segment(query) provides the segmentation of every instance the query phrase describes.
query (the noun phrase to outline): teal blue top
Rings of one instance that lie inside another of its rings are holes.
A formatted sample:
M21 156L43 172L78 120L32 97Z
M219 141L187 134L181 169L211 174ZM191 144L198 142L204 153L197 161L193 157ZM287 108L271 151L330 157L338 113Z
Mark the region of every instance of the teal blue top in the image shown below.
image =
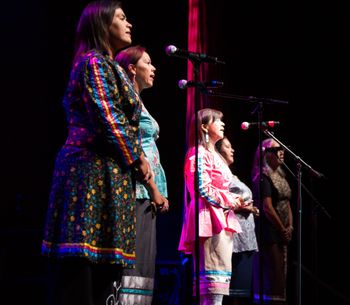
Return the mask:
M164 197L168 197L166 177L162 166L160 161L160 157L156 142L159 136L159 126L156 120L152 117L143 104L140 119L140 125L141 141L143 150L150 165L154 174L154 179L158 189ZM150 199L148 192L142 184L137 182L136 187L136 199Z

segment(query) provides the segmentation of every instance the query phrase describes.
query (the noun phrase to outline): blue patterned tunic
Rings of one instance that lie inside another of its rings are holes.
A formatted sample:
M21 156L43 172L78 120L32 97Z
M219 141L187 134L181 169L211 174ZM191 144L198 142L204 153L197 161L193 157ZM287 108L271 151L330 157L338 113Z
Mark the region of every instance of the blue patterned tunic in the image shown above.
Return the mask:
M64 103L68 124L68 136L66 142L57 155L50 196L42 249L44 255L59 257L84 257L93 262L102 262L120 264L127 267L133 267L135 259L135 192L131 169L131 164L137 160L142 152L139 128L139 120L141 112L141 103L123 69L106 54L93 50L81 56L74 64L65 96Z

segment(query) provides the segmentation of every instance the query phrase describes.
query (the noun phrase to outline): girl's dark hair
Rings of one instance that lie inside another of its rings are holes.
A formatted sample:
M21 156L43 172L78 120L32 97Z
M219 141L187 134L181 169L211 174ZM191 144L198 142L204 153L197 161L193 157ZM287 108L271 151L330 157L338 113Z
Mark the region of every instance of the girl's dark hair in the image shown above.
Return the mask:
M217 151L221 154L224 140L227 139L225 140L229 141L227 137L225 135L223 138L218 140L215 144L215 147Z
M76 33L74 61L82 54L94 48L98 49L102 51L106 51L111 48L109 41L109 27L112 23L116 8L121 8L121 2L117 0L102 0L100 1L95 1L90 3L84 8L79 21Z

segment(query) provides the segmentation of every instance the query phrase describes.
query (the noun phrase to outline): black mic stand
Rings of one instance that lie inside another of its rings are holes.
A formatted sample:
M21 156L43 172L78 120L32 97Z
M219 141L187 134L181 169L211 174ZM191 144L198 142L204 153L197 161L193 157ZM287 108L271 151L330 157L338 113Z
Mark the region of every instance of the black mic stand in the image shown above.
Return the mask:
M221 92L216 92L213 90L208 88L205 92L207 95L217 97L229 99L237 100L255 103L260 103L281 104L288 104L288 101L281 100L268 98L264 98L251 96L244 96ZM261 110L262 112L262 108L261 106ZM253 113L255 112L254 110Z
M196 256L195 263L195 273L196 295L195 304L198 305L200 304L200 298L199 275L199 266L200 268L199 259L199 179L198 174L199 176L198 169L198 139L199 141L198 134L199 130L198 129L198 114L200 102L200 93L199 88L195 87L194 110L194 114L195 118L194 122L195 148L195 164L194 181L195 203L195 238L195 258ZM194 58L190 58L193 65L193 69L194 81L197 82L199 81L200 66L201 62L198 58Z
M308 169L311 174L318 178L324 177L324 175L319 172L315 170L308 164L304 161L279 140L269 131L265 128L264 132L266 135L272 138L284 148L284 150L288 152L297 162L297 203L298 215L297 228L298 244L297 249L298 247L297 272L297 305L302 305L301 291L302 293L301 286L302 282L301 278L302 264L302 204L302 199L301 192L302 186L301 179L302 171L301 173L302 166ZM330 215L327 213L328 217Z
M301 263L300 269L304 270L302 271L318 281L316 275L318 263L318 257L317 253L318 245L317 238L318 240L318 211L320 210L327 216L329 220L332 218L331 216L325 208L305 186L305 185L301 183L302 189L306 192L316 205L312 208L312 219L313 237L312 235L314 253L312 258L313 266L313 271L316 273L312 273L309 269L308 271L305 266ZM313 300L312 298L314 304L318 304L318 285L315 285L313 292ZM297 180L296 176L290 168L283 162L284 168L289 172L291 176ZM316 177L322 176L319 172ZM296 263L292 264L296 266Z
M312 211L312 214L317 213L315 212L319 209L323 211L326 216L330 219L332 218L328 211L326 209L317 199L307 188L304 184L300 183L302 188L310 197L316 204ZM298 179L297 178L291 169L283 162L283 165L292 176L296 179ZM325 178L323 174L320 173L315 171L315 176L318 178Z

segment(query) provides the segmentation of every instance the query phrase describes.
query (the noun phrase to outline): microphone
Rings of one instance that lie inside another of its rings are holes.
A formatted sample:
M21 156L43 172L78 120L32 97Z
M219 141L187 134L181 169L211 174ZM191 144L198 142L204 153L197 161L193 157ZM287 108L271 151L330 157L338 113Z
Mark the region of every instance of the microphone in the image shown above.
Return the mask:
M197 53L185 50L179 49L173 45L170 45L166 47L165 51L167 55L190 59L191 60L195 60L200 62L204 62L217 64L217 63L221 64L225 64L225 62L221 61L216 57L209 56L205 54Z
M196 82L188 80L183 79L178 82L178 87L181 89L185 89L191 87L196 87L204 89L209 88L218 88L223 86L224 84L223 82L214 80L210 81L200 82Z
M257 122L242 122L241 127L241 129L246 130L247 130L254 127L258 127L259 125L259 123ZM280 124L280 122L278 121L264 121L260 123L263 128L266 128L271 127L271 128L275 127L275 126Z

